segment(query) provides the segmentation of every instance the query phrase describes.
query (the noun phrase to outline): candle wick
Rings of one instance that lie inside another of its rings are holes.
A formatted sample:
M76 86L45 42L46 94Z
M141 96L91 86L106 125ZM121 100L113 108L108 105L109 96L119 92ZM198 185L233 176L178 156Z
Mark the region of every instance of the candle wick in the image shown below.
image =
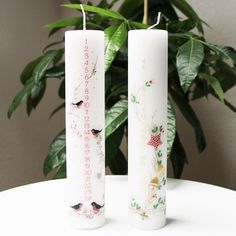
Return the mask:
M81 10L82 10L83 18L83 30L86 30L86 17L84 9L83 4L80 4Z
M159 24L160 22L161 16L161 12L158 12L157 21L156 23L148 28L148 30L153 28Z

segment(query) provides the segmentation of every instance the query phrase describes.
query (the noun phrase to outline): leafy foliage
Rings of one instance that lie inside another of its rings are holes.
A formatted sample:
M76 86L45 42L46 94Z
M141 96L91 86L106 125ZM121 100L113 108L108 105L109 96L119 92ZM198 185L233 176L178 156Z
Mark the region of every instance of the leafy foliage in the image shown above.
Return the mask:
M87 28L104 30L106 39L105 54L105 60L106 78L105 82L106 102L106 164L114 174L127 174L127 160L119 148L127 128L127 88L127 32L131 29L145 29L156 22L156 13L161 10L163 16L158 28L169 30L169 67L168 74L169 79L168 130L167 138L168 146L168 155L173 167L175 177L180 178L187 160L187 155L178 132L178 126L176 122L174 109L178 109L193 129L199 153L203 151L206 146L205 136L200 122L191 105L191 101L211 95L223 103L235 113L236 109L223 95L236 84L236 52L232 47L212 44L204 39L203 24L207 25L185 0L149 0L148 19L148 25L142 23L143 13L143 0L123 0L119 8L116 12L113 7L117 0L110 1L102 0L96 5L90 3L84 6L87 17ZM55 78L59 80L58 96L63 100L52 112L50 118L65 106L65 64L63 60L64 48L64 37L60 40L46 45L41 56L26 65L20 77L23 87L21 91L15 96L7 114L9 118L19 105L25 101L28 115L37 107L43 97L46 87L46 81L50 78ZM56 173L54 178L63 178L66 174L66 160L65 129L55 137L50 146L48 155L45 160L43 171L45 175L55 169ZM49 37L66 28L79 29L82 25L82 19L80 13L80 0L70 0L70 4L62 5L78 12L78 17L61 19L45 26L49 29ZM176 9L186 16L186 19L179 19Z
M189 88L191 86L192 82L196 77L198 73L198 69L202 62L204 57L204 50L203 45L199 42L192 39L190 39L190 40L182 45L179 49L177 55L177 60L176 64L178 71L179 76L181 85L185 93Z

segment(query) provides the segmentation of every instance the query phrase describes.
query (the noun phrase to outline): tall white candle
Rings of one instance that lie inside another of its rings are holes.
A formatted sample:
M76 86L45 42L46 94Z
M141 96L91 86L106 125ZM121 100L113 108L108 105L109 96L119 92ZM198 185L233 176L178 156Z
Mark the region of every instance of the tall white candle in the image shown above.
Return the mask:
M68 206L70 219L74 227L87 229L99 227L104 223L104 180L105 176L104 145L105 110L104 87L104 32L92 30L76 30L65 32L65 52L66 74L66 144L67 166L67 174L69 201Z
M128 152L129 160L129 220L132 225L142 229L155 229L160 228L165 225L166 193L166 178L167 142L166 136L167 132L167 87L168 49L168 36L167 31L161 30L134 30L129 31L128 46L128 56L129 107L128 120L129 148Z

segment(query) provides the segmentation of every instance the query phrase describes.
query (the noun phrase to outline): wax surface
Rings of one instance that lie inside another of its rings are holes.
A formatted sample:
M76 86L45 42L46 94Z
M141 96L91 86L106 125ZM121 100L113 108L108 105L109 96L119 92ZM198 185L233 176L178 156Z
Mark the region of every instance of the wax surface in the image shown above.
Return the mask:
M167 130L167 74L168 58L167 54L168 48L168 42L167 31L161 30L133 30L129 31L128 48L128 67L129 71L128 80L129 100L128 123L128 139L129 147L128 151L129 169L129 220L132 225L142 229L154 229L162 227L165 223L166 193L166 170L167 148L166 138Z
M66 144L67 166L68 198L68 211L69 217L74 227L87 229L101 226L104 222L104 179L105 175L104 142L105 113L104 84L104 35L103 31L87 30L66 31L65 38L65 51L66 73Z

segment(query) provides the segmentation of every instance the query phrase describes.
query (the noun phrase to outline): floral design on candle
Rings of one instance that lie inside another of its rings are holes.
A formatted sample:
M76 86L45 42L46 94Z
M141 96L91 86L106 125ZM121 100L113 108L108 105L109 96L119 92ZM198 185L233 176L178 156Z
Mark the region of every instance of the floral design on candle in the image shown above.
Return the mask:
M147 145L149 145L153 147L154 152L153 159L149 160L154 169L152 172L156 174L152 176L149 183L148 184L147 188L148 192L146 201L145 202L145 206L141 206L135 199L133 196L131 199L130 208L132 211L140 216L142 220L151 218L151 215L155 215L155 213L166 210L165 209L165 197L162 197L159 193L159 189L160 191L162 187L166 185L165 171L166 171L162 162L162 158L163 156L161 148L162 143L162 136L164 132L162 125L158 126L154 125L151 131L150 135L150 139L147 143Z
M130 208L133 212L139 215L142 220L149 219L150 219L151 215L155 215L155 214L159 209L159 211L163 211L163 208L165 208L165 204L166 200L165 197L159 197L157 200L157 197L153 197L152 207L148 209L149 208L144 208L139 205L140 204L136 202L135 198L133 198L131 199Z
M128 131L129 135L128 139L129 145L128 153L129 157L128 177L129 191L129 211L128 218L131 225L141 229L148 230L161 228L165 225L166 219L165 209L166 205L165 201L166 191L166 172L167 150L167 123L168 73L168 35L167 31L161 30L138 30L129 30L128 43L128 67L129 71L128 76L128 93L129 99L128 104L129 108L128 113Z
M149 160L152 167L153 165L153 169L152 173L154 173L150 178L150 180L146 187L148 193L145 202L142 206L138 203L134 197L131 197L130 207L129 207L132 212L138 214L141 218L143 220L147 219L151 219L152 215L165 211L166 198L159 193L162 187L166 185L166 171L163 164L163 159L162 161L163 155L162 146L163 142L162 138L165 132L163 125L158 125L153 122L154 118L157 114L156 109L153 113L152 118L151 125L143 123L142 121L143 118L138 111L136 107L135 112L137 119L142 122L145 129L149 132L149 138L146 143L147 146L151 146L153 149L153 157ZM135 92L131 93L131 101L134 105L134 106L138 106L138 110L142 110L142 106L146 106L141 101L141 99L139 98L146 89L150 89L155 82L154 80L148 80Z
M138 104L140 103L138 98L141 92L141 95L143 91L147 88L152 86L154 82L154 80L148 80L143 84L144 85L140 87L137 92L133 93L131 93L131 102L134 103Z

